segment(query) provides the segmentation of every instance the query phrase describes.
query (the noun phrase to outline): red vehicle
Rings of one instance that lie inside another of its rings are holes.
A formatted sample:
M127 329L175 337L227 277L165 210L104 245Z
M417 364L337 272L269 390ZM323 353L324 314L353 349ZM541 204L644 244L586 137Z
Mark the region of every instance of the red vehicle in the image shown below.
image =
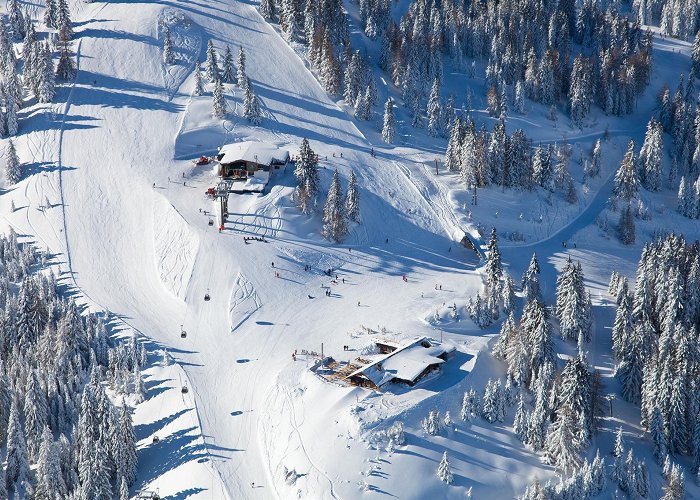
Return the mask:
M195 160L193 160L193 163L198 166L203 165L207 165L209 162L210 161L208 157L204 156L201 156L199 159Z

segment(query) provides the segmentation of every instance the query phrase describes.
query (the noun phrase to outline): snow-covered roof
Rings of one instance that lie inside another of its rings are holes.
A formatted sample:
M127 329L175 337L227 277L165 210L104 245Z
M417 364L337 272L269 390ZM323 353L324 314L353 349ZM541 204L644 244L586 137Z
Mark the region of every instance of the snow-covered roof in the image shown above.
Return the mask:
M418 337L384 356L350 374L347 378L359 375L363 375L379 387L388 382L397 379L413 382L430 366L445 363L439 356L454 351L455 347L451 345L446 345L425 337ZM430 347L425 347L426 343Z
M289 158L289 152L271 144L258 141L243 141L225 145L220 148L219 155L223 154L218 163L225 164L240 161L245 161L257 163L263 165L270 165L277 162L282 163L286 163Z

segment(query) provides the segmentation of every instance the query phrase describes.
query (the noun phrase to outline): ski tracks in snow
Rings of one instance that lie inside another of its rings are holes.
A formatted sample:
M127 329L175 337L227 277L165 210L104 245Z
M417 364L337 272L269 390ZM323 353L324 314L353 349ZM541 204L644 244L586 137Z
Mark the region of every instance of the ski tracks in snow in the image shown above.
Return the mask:
M200 28L192 22L190 18L180 11L172 9L165 9L160 15L158 21L158 37L162 47L163 31L164 26L169 27L173 48L173 52L176 59L175 64L166 64L162 61L163 82L170 102L179 88L189 75L200 52L202 43L202 37Z
M229 312L231 325L230 330L232 333L236 330L254 313L263 305L253 285L243 274L239 272L236 278L229 302Z

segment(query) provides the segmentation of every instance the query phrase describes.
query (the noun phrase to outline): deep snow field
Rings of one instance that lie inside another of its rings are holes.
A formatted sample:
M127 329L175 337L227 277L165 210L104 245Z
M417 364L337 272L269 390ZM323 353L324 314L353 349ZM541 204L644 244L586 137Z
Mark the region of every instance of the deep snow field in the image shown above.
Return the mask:
M72 4L78 72L75 82L61 86L54 104L23 108L17 152L32 175L0 195L0 212L6 225L55 254L62 282L75 288L89 309L110 311L114 330L131 329L147 338L152 366L144 372L149 397L133 413L139 448L139 473L132 495L140 489L158 491L162 498L464 498L470 487L474 498L514 498L533 480L555 477L554 470L521 444L512 432L512 407L505 424L457 421L463 395L471 387L481 392L488 378L503 376L503 365L489 355L488 345L501 324L481 330L463 313L466 302L482 287L479 258L454 240L456 233L497 226L500 234L520 232L523 241L500 240L505 264L517 283L534 250L540 259L544 297L552 303L556 274L569 256L581 262L593 298L595 326L588 359L604 375L607 393L617 391L609 343L615 302L605 292L613 269L632 279L642 246L658 228L673 228L694 240L700 232L697 223L675 213L675 192L668 189L648 197L653 220L637 223L637 244L625 247L595 224L597 216L618 218L606 208L613 177L630 137L640 142L663 83L674 89L680 75L689 71L688 43L655 38L654 77L633 116L612 119L596 109L583 130L573 129L563 113L556 122L546 119L544 106L528 102L528 113L507 118L508 132L522 126L535 142L569 142L575 150L570 168L578 182L582 175L579 161L608 128L602 173L584 192L579 181L579 203L548 202L539 194L482 189L476 208L454 174L434 174L434 158L443 159L446 142L401 122L399 144L388 148L380 142L378 109L371 122L357 122L342 104L331 100L302 59L257 12L251 1L116 1ZM323 193L337 167L346 186L351 170L359 177L362 220L339 246L322 238L320 218L301 215L291 198L295 183L291 168L274 176L263 195L230 195L228 221L220 234L201 211L212 209L203 192L215 183L211 166L195 167L190 160L229 142L254 139L272 142L295 154L304 136L319 155ZM455 344L457 351L441 372L410 389L398 387L379 393L327 383L308 369L313 361L290 353L307 349L347 360L371 342L365 329L384 330L388 336L428 336ZM242 117L241 89L227 83L228 116L223 121L211 118L211 84L204 96L193 96L193 65L211 37L221 54L227 44L247 51L247 71L262 101L264 121L251 128ZM611 453L614 429L621 425L639 457L652 456L639 425L639 410L619 399L590 450ZM433 408L451 411L455 426L440 436L425 436L419 422ZM398 419L406 425L407 443L390 454L372 436ZM456 73L451 80L459 97L468 84L474 87L476 121L491 121L483 110L483 82ZM162 66L159 21L170 24L178 60L175 66ZM434 475L444 449L448 450L456 481L448 487ZM328 267L345 279L328 298L321 293ZM662 486L655 462L649 459L653 498L659 498ZM454 303L462 313L460 322L448 318L448 307ZM284 481L283 468L299 473L292 485ZM687 480L687 495L698 497L700 490ZM570 354L574 347L557 341L557 351ZM244 236L263 236L266 241L244 242ZM380 88L379 103L394 89ZM363 43L355 32L352 43Z

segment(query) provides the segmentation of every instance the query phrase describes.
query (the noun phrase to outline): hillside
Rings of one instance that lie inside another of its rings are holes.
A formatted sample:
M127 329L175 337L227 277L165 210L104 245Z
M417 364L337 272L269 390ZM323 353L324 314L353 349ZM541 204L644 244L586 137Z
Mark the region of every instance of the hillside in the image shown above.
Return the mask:
M665 228L684 233L690 243L700 234L698 223L675 212L676 185L642 195L653 217L637 221L636 243L622 246L613 229L619 215L609 207L615 175L630 139L642 145L648 119L657 111L657 96L665 84L672 89L690 68L691 44L653 33L653 75L631 114L611 117L595 106L582 127L574 127L561 106L552 121L549 106L528 100L526 113L507 113L506 133L522 128L534 144L571 145L570 167L578 197L575 204L541 189L479 188L476 206L462 176L443 165L449 136L431 137L425 128L413 129L407 107L396 105L397 141L382 143L381 105L391 95L400 104L403 93L374 65L371 70L378 83L378 100L368 121L355 118L352 106L327 92L302 43L287 43L278 24L265 22L254 2L116 2L72 2L76 79L59 85L52 104L29 103L20 113L20 130L14 139L26 176L0 194L0 210L7 227L56 257L49 265L88 311L106 313L111 334L136 333L148 348L148 368L143 371L147 399L133 410L139 465L131 496L142 490L157 491L161 498L466 498L515 498L536 478L557 482L556 469L517 439L513 430L514 406L507 409L505 422L491 424L479 417L467 423L458 418L466 390L481 392L489 379L505 379L505 365L489 353L505 314L482 330L469 318L468 301L486 289L486 263L459 242L466 232L485 247L491 227L497 227L504 266L517 284L517 315L526 303L518 283L534 251L541 266L541 290L546 304L555 302L555 283L568 258L581 262L592 301L593 335L586 349L589 366L601 373L606 393L619 393L610 333L617 306L606 290L613 270L633 281L642 246ZM293 165L275 174L262 194L230 194L224 230L209 224L212 202L204 194L216 181L212 165L196 166L191 159L214 155L222 144L251 140L268 142L295 155L305 137L319 158L320 193L326 193L336 170L346 191L352 171L359 184L361 215L340 245L322 237L322 194L315 215L302 214L296 204ZM301 351L322 352L341 362L374 353L368 348L379 335L395 339L425 336L456 348L440 370L410 387L401 384L380 392L329 381L310 369L317 360ZM260 101L262 120L257 127L243 117L245 90L233 83L223 84L227 111L222 119L212 117L213 84L205 81L204 95L195 95L195 60L204 62L209 39L222 57L226 46L246 53L246 73ZM601 418L600 429L583 455L592 460L597 448L608 460L619 425L636 456L646 462L651 479L649 498L661 497L664 483L639 420L639 408L616 397L614 416ZM475 62L476 77L447 60L442 95L474 95L469 117L490 130L499 120L488 115L483 61ZM346 2L352 46L376 62L381 44L363 35L357 4ZM435 436L423 431L421 421L433 409L450 412L454 423ZM584 163L597 139L604 139L600 175L582 183ZM387 429L398 420L405 426L406 444L387 452ZM447 449L455 481L447 487L434 473ZM171 66L162 63L163 25L169 26L176 60ZM555 339L560 367L577 352L575 343ZM411 4L403 0L390 12L397 22ZM686 495L691 498L700 492L686 471ZM664 173L672 165L668 151L663 157ZM31 3L33 16L40 20L42 10ZM690 458L677 459L689 470Z

